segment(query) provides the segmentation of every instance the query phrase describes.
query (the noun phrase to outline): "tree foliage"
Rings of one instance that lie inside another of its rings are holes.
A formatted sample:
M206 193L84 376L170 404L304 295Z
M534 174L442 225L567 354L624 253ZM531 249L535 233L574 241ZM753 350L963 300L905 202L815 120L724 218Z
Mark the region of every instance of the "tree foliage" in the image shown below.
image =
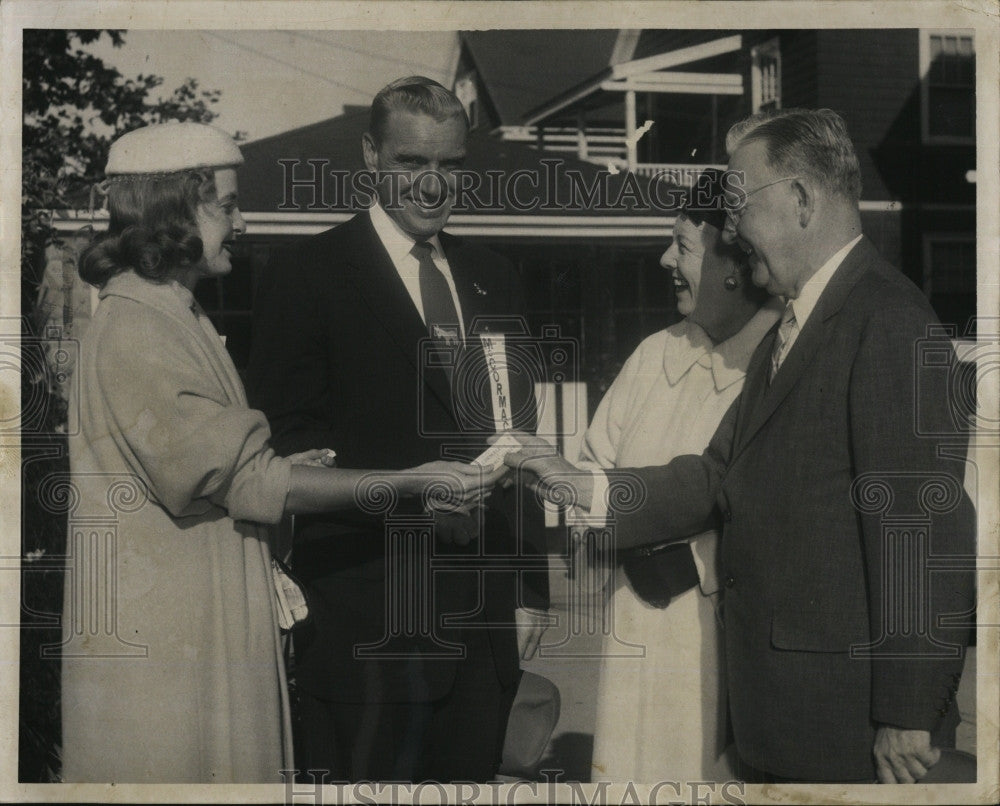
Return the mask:
M30 305L43 267L45 247L52 241L51 211L84 207L89 203L90 186L101 179L111 141L120 134L146 124L174 120L209 122L217 116L211 108L219 99L219 90L202 90L197 80L190 78L166 97L153 97L153 93L164 84L161 77L149 74L129 79L100 58L82 49L106 35L116 48L125 43L125 32L116 30L25 29L23 43L22 112L22 274L23 298Z

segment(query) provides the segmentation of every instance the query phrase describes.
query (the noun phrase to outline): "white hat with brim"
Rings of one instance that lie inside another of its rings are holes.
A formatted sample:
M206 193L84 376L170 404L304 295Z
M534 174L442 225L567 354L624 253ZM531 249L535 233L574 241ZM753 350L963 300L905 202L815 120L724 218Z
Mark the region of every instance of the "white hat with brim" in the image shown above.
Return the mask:
M171 122L151 125L124 134L112 143L106 169L106 175L165 174L192 169L233 167L243 164L242 154L233 139L223 131L210 125L192 122Z

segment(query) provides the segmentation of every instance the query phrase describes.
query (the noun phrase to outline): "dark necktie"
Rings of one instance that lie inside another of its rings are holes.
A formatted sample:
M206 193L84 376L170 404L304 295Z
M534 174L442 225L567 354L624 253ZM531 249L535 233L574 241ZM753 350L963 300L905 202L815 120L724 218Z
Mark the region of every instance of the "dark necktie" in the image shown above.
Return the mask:
M419 261L419 282L424 318L429 333L432 337L450 341L445 334L453 334L460 344L459 318L451 292L446 279L432 259L432 247L427 241L416 241L410 251Z

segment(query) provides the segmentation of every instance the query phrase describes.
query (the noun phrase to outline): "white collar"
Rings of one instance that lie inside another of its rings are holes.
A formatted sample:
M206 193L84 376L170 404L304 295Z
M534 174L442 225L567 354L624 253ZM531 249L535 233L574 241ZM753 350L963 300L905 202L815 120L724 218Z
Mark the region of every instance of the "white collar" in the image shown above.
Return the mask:
M370 209L371 221L377 235L388 253L390 258L395 266L404 265L404 261L411 256L411 251L416 239L411 235L402 230L399 226L386 212L377 201ZM436 259L443 258L443 253L437 234L424 240L432 247L432 257Z
M780 318L784 305L778 298L771 298L763 305L740 331L727 340L714 346L709 336L700 326L687 319L667 331L667 346L664 351L663 366L668 381L672 387L697 363L711 370L716 391L720 392L734 383L743 379L751 357L764 336Z
M791 301L798 329L801 331L830 280L848 254L861 239L863 235L858 235L834 254L804 285L798 297Z

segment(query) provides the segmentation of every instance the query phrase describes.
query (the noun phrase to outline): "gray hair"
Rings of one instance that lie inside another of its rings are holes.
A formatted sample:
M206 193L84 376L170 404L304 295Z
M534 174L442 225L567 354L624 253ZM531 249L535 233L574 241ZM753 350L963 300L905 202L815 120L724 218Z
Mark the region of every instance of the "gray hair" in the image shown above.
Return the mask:
M734 125L727 134L726 147L730 155L739 147L757 141L764 142L769 165L784 174L808 176L830 192L856 203L861 197L861 179L858 158L842 117L831 109L788 109L777 111L760 112Z
M750 116L733 124L727 133L725 144L727 154L731 157L742 139L751 131L766 121L775 117L781 111L776 109L766 109L757 112Z
M440 122L453 118L462 119L468 131L469 125L468 117L462 104L455 94L436 81L423 76L408 76L394 81L381 89L374 98L370 113L369 132L376 144L381 143L389 114L393 111L404 111L428 115Z

